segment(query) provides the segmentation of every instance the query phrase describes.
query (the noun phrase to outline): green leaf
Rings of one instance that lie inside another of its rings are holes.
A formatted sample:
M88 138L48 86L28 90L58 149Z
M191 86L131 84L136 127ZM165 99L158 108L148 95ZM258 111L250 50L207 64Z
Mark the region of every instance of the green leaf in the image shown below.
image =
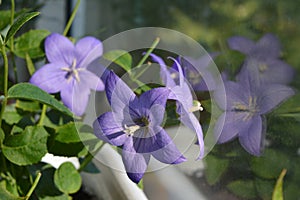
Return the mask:
M7 26L10 24L11 13L10 10L2 10L4 11L0 11L0 20L1 18L0 23L0 30L2 30Z
M1 182L0 183L0 198L4 200L23 200L26 198L18 197L12 194L6 190L5 182L3 181Z
M230 182L227 186L227 187L230 191L236 195L241 197L244 198L256 198L257 196L255 186L253 181L251 180L235 180L237 181Z
M36 86L28 83L20 83L15 85L8 90L8 98L12 98L30 100L34 100L52 107L70 116L73 116L72 112L70 111L61 103L52 96L47 93Z
M110 51L104 54L103 57L104 58L117 64L123 68L126 72L130 72L132 64L132 59L131 55L127 52L123 50L113 50L115 51Z
M258 194L261 198L261 199L266 200L270 200L272 195L273 190L275 183L275 181L273 180L268 180L257 178L255 180L255 184L256 190Z
M3 118L6 122L6 123L10 125L18 123L22 118L22 116L15 111L6 111L5 113L4 111Z
M43 45L42 44L44 40L50 33L48 30L32 30L23 34L19 37L15 39L15 54L20 57L22 58L26 58L26 54L28 54L30 58L35 59L33 58L38 58L44 56L44 52L42 47Z
M285 175L287 170L285 169L283 169L278 179L277 180L273 193L272 198L272 200L283 200L283 179Z
M300 107L299 103L300 99L300 94L296 94L290 98L282 104L277 109L272 112L272 114L280 115L280 116L285 114L294 113L300 113Z
M15 107L19 109L23 109L21 110L31 112L36 112L41 110L40 104L38 102L34 101L29 101L19 100L19 98L16 102Z
M229 160L216 157L217 156L208 155L207 157L206 155L205 161L206 165L205 174L206 179L209 185L213 185L217 183L220 179L223 174L227 171L229 163Z
M35 17L41 13L37 12L32 12L30 13L26 13L20 16L13 24L9 29L5 38L5 42L4 40L5 44L10 38L14 36L19 29L27 22L31 19Z
M77 128L76 127L74 122L70 122L70 123L57 127L56 132L57 135L55 139L56 140L63 143L72 143L81 142L78 132Z
M72 163L68 162L65 162L55 171L54 176L54 182L58 189L62 192L71 194L76 192L80 189L81 185L81 177L80 175Z
M47 153L47 140L48 134L44 128L40 126L33 127L31 126L27 126L23 133L15 135L10 136L5 139L3 145L3 153L7 159L14 163L18 165L28 165L36 163L40 161L43 156Z
M254 173L260 177L267 179L272 179L277 178L280 173L284 168L288 168L289 166L289 161L287 156L281 152L271 149L266 149L264 154L260 157L253 157L250 163L252 169Z
M30 75L31 77L33 75L35 71L35 67L33 63L31 58L30 57L28 53L27 52L25 56L27 68Z

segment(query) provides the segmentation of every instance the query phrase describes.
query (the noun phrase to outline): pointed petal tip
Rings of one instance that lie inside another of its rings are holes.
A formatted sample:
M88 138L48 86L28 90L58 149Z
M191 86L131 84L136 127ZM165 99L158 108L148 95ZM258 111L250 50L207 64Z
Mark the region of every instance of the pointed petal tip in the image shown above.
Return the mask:
M170 164L179 164L183 162L187 161L187 160L182 154L177 160Z
M144 173L133 173L127 172L127 175L130 180L137 184L138 184L143 177Z

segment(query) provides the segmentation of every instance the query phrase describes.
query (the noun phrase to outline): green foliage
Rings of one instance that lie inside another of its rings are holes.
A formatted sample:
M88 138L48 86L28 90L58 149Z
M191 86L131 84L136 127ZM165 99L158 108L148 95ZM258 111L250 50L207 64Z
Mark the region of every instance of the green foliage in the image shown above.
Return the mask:
M76 192L80 189L81 185L81 177L80 175L77 171L72 163L68 162L64 163L55 171L54 176L54 182L58 189L62 192L71 194Z
M104 54L103 57L104 58L117 64L121 67L127 72L130 72L132 65L132 59L131 55L127 52L123 50L113 50L115 51L110 51Z
M10 21L11 14L10 10L4 10L0 11L0 20L1 18L0 23L0 30L2 30L7 26L9 25Z
M209 155L205 157L206 168L205 169L205 178L209 185L213 185L217 183L220 179L223 174L227 171L229 164L229 160L227 159L218 158L212 155Z
M47 144L46 146L48 134L44 128L39 126L33 127L28 125L25 130L20 134L9 136L4 140L2 150L5 157L13 163L20 165L28 165L36 163L40 161L43 156L47 153Z
M14 51L16 55L22 58L26 58L27 53L31 59L42 57L44 56L43 45L42 46L44 39L51 33L47 30L32 30L23 34L19 37L15 39L15 51Z
M235 180L237 181L230 182L227 186L228 189L235 194L241 197L249 199L252 198L256 198L256 191L254 182L251 180Z
M10 193L10 192L6 190L6 186L4 181L1 181L0 184L0 198L4 200L23 200L26 198L19 197Z
M21 15L12 25L9 29L5 38L4 42L7 42L10 38L14 36L19 29L27 22L41 13L37 12L32 12L30 13L26 13Z
M15 85L8 90L8 98L23 99L28 100L32 100L40 102L52 107L70 116L73 116L73 114L61 103L52 96L47 93L36 86L33 85L28 83L20 83Z
M286 173L286 169L283 169L277 181L273 192L272 199L273 200L283 200L283 179Z

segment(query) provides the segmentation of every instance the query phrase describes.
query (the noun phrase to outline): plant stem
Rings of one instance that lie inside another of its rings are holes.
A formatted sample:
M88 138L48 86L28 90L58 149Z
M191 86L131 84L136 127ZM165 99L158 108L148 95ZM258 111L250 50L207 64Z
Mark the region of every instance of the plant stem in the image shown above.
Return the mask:
M73 22L75 17L80 4L80 0L77 0L75 7L70 17L70 19L69 19L67 24L64 30L63 35L66 36Z
M152 44L149 49L137 65L136 67L138 68L141 67L146 60L156 47L158 44L160 40L161 39L157 37Z
M15 80L16 84L18 81L17 69L15 61L14 48L14 38L13 36L10 40L10 44L11 58L13 64L13 68ZM11 14L10 25L12 26L14 22L15 5L15 1L13 0L11 0Z
M1 48L1 53L3 58L4 68L4 75L3 80L4 78L4 84L3 88L4 98L2 104L2 106L0 114L0 128L2 124L2 120L4 112L6 107L7 101L8 85L8 60L7 58L5 46L1 36L0 37L0 41L2 45Z
M43 122L45 118L47 109L47 105L43 104L42 110L38 124L39 125L43 125Z
M25 200L28 200L36 187L41 177L41 172L39 172L36 177L32 186L28 192L25 197Z

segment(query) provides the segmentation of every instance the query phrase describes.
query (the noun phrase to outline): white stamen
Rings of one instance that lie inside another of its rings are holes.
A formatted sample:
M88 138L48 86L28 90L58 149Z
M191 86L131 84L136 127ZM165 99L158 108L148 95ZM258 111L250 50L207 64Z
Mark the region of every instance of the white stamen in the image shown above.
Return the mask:
M201 105L201 103L199 101L195 100L193 101L193 105L189 110L189 112L203 111L204 109Z
M124 132L125 132L127 136L132 136L137 130L141 128L141 127L137 125L130 126L128 127L125 123L124 128L125 128Z

